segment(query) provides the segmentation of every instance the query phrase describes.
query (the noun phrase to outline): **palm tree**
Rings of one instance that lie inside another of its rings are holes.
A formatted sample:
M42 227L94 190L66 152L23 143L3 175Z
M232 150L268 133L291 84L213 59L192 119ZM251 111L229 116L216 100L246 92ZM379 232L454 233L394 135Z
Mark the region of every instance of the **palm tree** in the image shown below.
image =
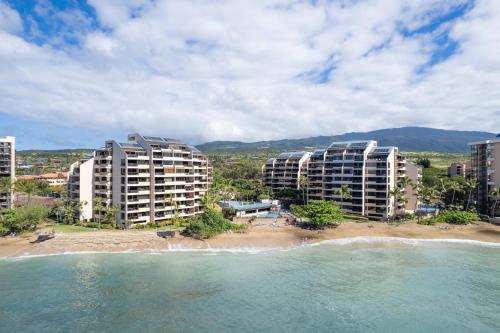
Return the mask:
M299 180L299 185L302 190L302 194L303 204L306 205L307 203L307 199L306 194L308 182L306 177L304 175L300 175Z
M352 199L352 194L350 188L346 185L341 185L341 187L334 193L340 195L341 199L341 203L345 202L344 201L344 199L348 199L348 200Z
M98 213L98 217L97 215L98 221L98 226L100 230L101 228L101 221L102 211L104 210L104 206L102 202L102 198L101 197L97 197L95 200L95 208Z
M437 186L437 191L439 194L439 199L440 203L444 206L444 203L443 196L448 190L448 183L442 178L439 179L439 183Z
M7 195L7 207L10 207L11 205L11 194L12 188L13 186L11 177L3 177L1 178L0 179L0 192L1 194L6 193Z
M500 187L493 189L490 193L490 195L494 201L492 207L491 212L491 216L492 218L495 217L496 210L500 196Z
M471 179L467 181L466 182L466 186L468 189L468 196L466 208L467 212L469 209L470 203L471 201L471 197L473 192L477 187L478 185L478 181L475 179Z
M20 192L25 194L29 197L28 198L27 204L29 205L31 200L31 196L36 193L37 189L37 185L35 181L21 179L21 180L16 181L15 185L15 190L16 192Z
M457 192L462 192L462 185L456 181L451 181L448 186L448 189L453 191L451 203L450 205L453 206L455 200L455 196Z
M400 186L396 187L392 190L389 191L390 196L393 196L394 198L394 217L396 217L397 207L399 202L401 202L404 197L402 189Z

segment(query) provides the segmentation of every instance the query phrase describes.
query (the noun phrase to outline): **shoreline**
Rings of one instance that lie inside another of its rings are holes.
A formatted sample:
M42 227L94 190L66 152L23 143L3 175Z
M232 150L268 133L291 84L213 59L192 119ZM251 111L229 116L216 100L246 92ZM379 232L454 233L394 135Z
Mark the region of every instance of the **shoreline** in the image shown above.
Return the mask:
M283 251L305 246L314 246L326 244L342 245L357 244L387 244L394 243L415 244L425 242L456 243L500 247L500 226L479 222L465 226L441 224L432 226L420 225L415 223L393 224L378 222L346 222L338 227L323 231L307 230L292 226L274 226L270 224L252 226L248 232L242 234L228 233L206 240L197 240L181 236L170 239L159 238L154 231L109 231L60 233L53 239L39 243L31 243L36 239L35 235L0 238L0 259L76 254L115 253L147 253L156 254L174 252L201 252L212 253L221 252L244 253L257 253L267 251Z

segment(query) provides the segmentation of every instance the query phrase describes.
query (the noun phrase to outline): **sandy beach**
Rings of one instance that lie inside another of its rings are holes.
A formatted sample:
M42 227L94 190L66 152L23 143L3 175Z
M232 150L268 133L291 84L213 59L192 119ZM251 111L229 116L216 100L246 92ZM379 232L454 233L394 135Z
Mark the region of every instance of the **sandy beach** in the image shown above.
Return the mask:
M202 241L184 237L179 235L171 239L163 239L157 236L154 231L107 231L64 233L60 233L53 239L38 243L34 242L37 236L0 237L0 257L10 257L34 255L43 255L74 252L121 252L213 249L218 250L241 249L239 250L286 248L328 240L358 237L392 237L414 239L456 239L500 243L500 226L479 222L465 226L448 225L444 224L432 226L421 225L414 223L401 224L373 223L361 223L347 222L336 228L323 231L307 230L292 226L274 226L270 224L253 226L244 234L233 233L220 235L212 239Z

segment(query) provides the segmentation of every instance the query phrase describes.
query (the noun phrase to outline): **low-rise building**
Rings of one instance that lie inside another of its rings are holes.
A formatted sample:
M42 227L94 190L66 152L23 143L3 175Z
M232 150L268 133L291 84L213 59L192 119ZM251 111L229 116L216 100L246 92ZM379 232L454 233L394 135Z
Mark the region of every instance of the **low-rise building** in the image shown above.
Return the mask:
M448 168L448 177L458 176L466 178L470 178L471 172L471 162L470 160L468 161L461 161L452 163Z
M300 152L287 152L281 153L278 157L269 159L266 162L262 167L262 181L264 185L270 188L274 192L275 192L285 189L301 189L301 178L305 179L307 172L307 163L311 154L311 153L303 151Z
M0 137L0 178L6 178L10 180L12 186L16 178L15 169L15 137L11 136L7 136L5 137ZM0 209L12 207L13 203L13 188L0 191Z
M491 194L494 189L500 188L500 136L497 137L490 140L468 143L471 149L471 178L478 180L478 185L476 193L476 199L479 213L491 215L493 211L493 205L496 199L491 196ZM497 211L492 214L494 215L500 215L500 212L497 207Z
M23 175L17 176L17 180L23 179L24 180L41 180L47 182L49 186L66 186L68 183L69 172L54 172L53 173L49 173L37 175Z
M279 202L275 200L264 200L259 203L242 203L238 201L223 201L218 204L223 208L230 208L234 209L236 216L241 218L246 217L257 217L273 212L279 212L280 209Z

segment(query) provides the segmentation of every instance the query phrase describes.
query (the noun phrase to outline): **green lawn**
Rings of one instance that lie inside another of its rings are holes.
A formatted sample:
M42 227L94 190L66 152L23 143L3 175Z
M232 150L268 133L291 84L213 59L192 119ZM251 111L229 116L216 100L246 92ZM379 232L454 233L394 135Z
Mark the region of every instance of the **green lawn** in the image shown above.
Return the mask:
M50 232L53 230L56 232L70 233L73 232L87 232L98 231L98 229L94 228L89 228L77 225L69 225L53 223L47 223L49 224L41 225L39 230L43 232Z

